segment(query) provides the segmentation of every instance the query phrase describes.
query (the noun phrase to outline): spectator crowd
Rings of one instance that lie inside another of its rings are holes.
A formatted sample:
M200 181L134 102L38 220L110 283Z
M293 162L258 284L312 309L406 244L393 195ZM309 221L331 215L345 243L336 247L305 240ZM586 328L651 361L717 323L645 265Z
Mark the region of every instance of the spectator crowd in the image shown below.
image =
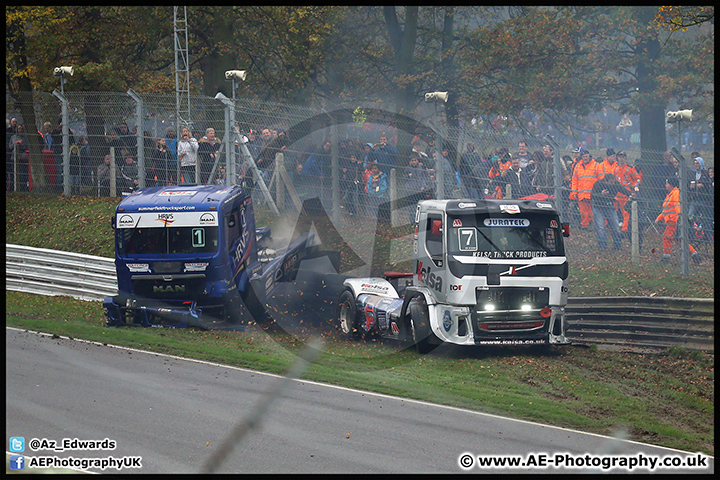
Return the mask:
M394 168L397 181L396 198L411 197L412 201L437 197L437 179L442 171L444 198L527 198L545 200L553 197L558 190L563 197L564 216L582 230L594 231L599 249L608 249L608 232L613 250L621 248L623 240L629 238L630 223L629 200L647 196L642 159L629 163L626 151L607 148L604 158L594 158L582 145L570 155L562 156L557 168L553 148L547 144L531 151L527 141L519 141L515 152L501 146L483 155L472 142L465 143L459 152L444 145L439 152L431 139L413 138L408 152L399 152L395 135L380 132L376 142L361 143L358 139L340 138L336 146L326 140L310 153L294 149L285 132L264 126L247 130L247 143L232 143L238 157L243 161L233 182L252 189L260 179L269 185L274 177L276 155L283 152L285 167L299 196L304 197L319 195L328 206L332 184L332 155L335 146L338 161L341 207L347 215L370 215L390 198L390 174ZM146 186L181 184L226 184L224 145L216 136L214 128L206 128L202 134L183 126L178 140L174 128L167 129L164 136L155 138L148 132L143 132ZM137 132L122 123L112 129L104 139L106 150L98 166L93 164L86 136L71 134L70 159L70 184L74 194L86 189L99 196L110 196L113 171L117 195L131 192L139 187ZM660 213L654 223L663 224L663 258L669 258L677 229L679 206L680 169L684 167L690 224L696 227L701 223L706 234L714 235L714 168L707 168L699 152L691 152L693 167L683 166L667 152L660 170L667 191ZM34 187L28 159L28 142L24 126L13 117L7 124L6 190L29 191ZM47 178L57 193L63 190L62 126L45 122L41 136ZM691 244L691 258L700 262L700 256ZM249 155L257 167L258 177L245 156ZM114 147L116 165L112 165L109 147Z

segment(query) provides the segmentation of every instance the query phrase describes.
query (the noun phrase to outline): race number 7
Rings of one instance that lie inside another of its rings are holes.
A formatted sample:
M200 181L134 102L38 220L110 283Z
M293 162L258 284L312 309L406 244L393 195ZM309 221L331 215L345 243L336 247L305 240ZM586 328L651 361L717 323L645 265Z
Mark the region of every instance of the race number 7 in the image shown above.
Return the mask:
M478 247L477 243L476 230L475 228L459 228L458 231L458 237L459 249L462 251L477 251Z

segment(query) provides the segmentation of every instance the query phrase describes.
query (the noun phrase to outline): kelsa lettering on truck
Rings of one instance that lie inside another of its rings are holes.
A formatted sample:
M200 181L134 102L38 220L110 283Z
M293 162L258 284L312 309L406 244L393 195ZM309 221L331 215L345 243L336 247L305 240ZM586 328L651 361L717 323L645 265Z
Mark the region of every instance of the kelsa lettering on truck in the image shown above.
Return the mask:
M442 277L433 273L429 267L423 269L423 263L418 261L417 273L419 281L425 283L429 287L434 289L439 292L443 291L442 290Z

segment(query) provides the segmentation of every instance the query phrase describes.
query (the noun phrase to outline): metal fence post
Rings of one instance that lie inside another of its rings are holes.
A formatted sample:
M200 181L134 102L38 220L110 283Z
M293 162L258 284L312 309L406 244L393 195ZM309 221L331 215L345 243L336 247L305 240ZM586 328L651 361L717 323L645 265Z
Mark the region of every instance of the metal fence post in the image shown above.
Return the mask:
M339 154L339 142L337 126L333 120L331 127L331 136L332 140L331 145L331 180L332 216L333 220L336 224L340 222L340 187L339 178L340 174L338 154Z
M398 197L397 188L397 175L396 168L392 168L390 171L390 183L389 187L390 209L390 217L391 225L396 225L398 222L397 199Z
M235 131L235 133L239 138L239 144L242 156L244 157L244 163L250 168L254 175L255 182L260 189L267 203L274 214L279 216L280 214L274 201L267 187L262 175L250 153L246 145L248 138L240 135L239 131Z
M69 155L69 125L68 102L64 95L56 90L52 92L61 102L62 108L62 127L63 149L63 196L70 196L71 194Z
M284 210L285 206L285 195L284 182L281 173L284 169L284 155L281 151L275 154L275 168L276 194L276 203L279 210Z
M110 156L111 158L109 172L110 170L110 175L109 182L110 186L109 197L117 197L117 190L116 179L117 181L116 173L116 169L115 148L111 146L110 151Z
M567 221L565 213L563 198L561 191L562 181L562 173L563 171L561 163L561 159L559 153L559 148L557 144L551 136L548 133L543 139L551 146L553 153L553 184L555 203L562 221Z
M686 277L689 276L689 257L688 253L689 249L688 226L687 211L688 211L687 202L688 198L686 186L687 185L686 172L686 160L678 150L673 147L670 153L679 161L679 181L680 203L680 214L678 220L678 228L680 229L681 269L681 274ZM681 124L678 121L678 126Z
M17 144L13 146L13 192L17 192L18 190L18 146ZM28 162L28 169L29 167L29 160Z
M444 199L446 195L444 188L444 165L442 153L444 138L444 132L439 118L438 103L434 102L435 115L434 116L435 127L434 131L435 135L435 153L436 157L434 163L436 189L435 192L435 197L440 200Z
M225 150L226 172L226 181L225 183L228 187L237 183L237 174L236 163L234 157L235 149L232 141L231 126L231 108L234 108L234 104L230 105L224 103L225 138Z
M138 184L139 188L145 188L146 184L144 145L143 114L143 103L141 98L131 88L126 93L136 102L136 125L137 133L136 138L138 170Z
M640 256L639 233L639 222L637 201L632 199L631 204L631 260L633 264L638 265L640 264Z

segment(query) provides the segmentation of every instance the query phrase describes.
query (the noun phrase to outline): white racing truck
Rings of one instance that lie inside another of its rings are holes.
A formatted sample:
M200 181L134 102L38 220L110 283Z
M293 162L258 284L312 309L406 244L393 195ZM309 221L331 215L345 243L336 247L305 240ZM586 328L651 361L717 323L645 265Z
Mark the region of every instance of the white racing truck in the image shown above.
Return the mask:
M565 307L568 296L568 267L563 240L569 233L568 225L560 222L558 212L550 201L522 200L426 200L418 203L415 217L414 248L415 271L411 273L386 272L384 278L349 278L344 281L344 290L339 296L337 306L338 328L345 337L354 339L374 334L414 345L418 352L425 353L444 342L461 345L524 345L543 344L558 345L570 343L566 336Z

